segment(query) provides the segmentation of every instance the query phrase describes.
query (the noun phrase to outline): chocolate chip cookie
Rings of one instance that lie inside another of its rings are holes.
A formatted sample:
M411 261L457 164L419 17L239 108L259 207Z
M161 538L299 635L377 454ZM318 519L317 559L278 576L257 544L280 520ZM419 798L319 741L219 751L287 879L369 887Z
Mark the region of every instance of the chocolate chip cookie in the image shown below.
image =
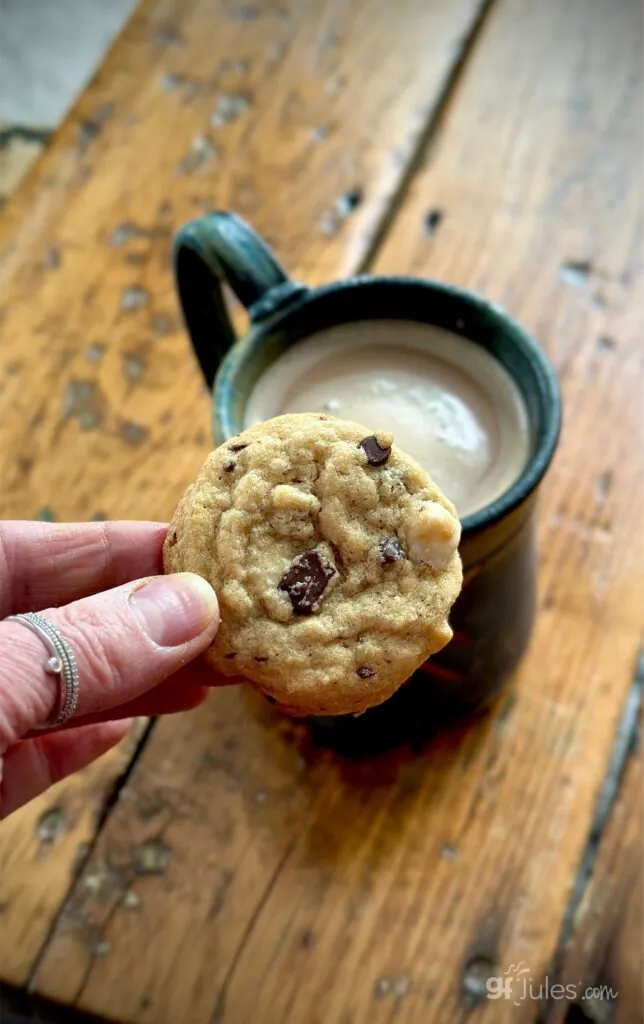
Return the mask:
M175 512L164 547L165 571L194 571L207 579L219 595L221 627L206 656L222 674L246 677L265 695L296 716L358 713L387 699L427 657L444 646L452 635L446 618L463 582L458 547L460 527L455 511L424 470L393 445L391 435L320 414L284 415L249 429L212 452Z

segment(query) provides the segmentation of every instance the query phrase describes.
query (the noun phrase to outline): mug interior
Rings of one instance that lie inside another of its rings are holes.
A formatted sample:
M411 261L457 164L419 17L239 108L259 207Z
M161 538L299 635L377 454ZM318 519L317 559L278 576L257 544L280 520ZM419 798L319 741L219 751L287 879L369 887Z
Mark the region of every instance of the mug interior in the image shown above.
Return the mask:
M500 307L478 296L444 283L412 278L388 278L366 277L336 283L308 292L296 303L266 320L253 323L249 334L231 349L218 371L213 394L213 428L216 442L220 443L243 430L246 403L253 389L268 367L286 350L307 337L342 323L384 319L414 321L448 330L484 348L501 364L514 380L524 401L529 425L531 449L525 468L515 482L494 501L463 518L463 530L474 530L503 516L525 498L539 483L552 457L560 428L560 399L554 372L537 342Z

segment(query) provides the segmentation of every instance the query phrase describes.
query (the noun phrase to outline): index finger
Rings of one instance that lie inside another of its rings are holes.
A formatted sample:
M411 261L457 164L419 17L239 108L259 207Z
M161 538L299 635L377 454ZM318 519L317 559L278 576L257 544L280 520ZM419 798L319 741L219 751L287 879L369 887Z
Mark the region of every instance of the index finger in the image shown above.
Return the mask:
M168 525L151 522L108 522L68 524L55 524L27 521L2 521L0 525L0 619L12 614L65 604L139 578L163 573L162 549Z

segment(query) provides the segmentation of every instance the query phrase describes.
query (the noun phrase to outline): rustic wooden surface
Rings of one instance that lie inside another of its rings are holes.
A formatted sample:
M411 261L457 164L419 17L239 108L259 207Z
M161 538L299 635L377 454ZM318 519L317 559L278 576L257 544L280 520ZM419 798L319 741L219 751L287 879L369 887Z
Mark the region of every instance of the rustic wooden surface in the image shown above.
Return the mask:
M276 4L256 19L244 4L166 0L143 3L92 83L0 219L0 449L3 453L0 516L76 520L93 518L168 518L187 481L197 471L209 446L209 405L178 319L169 260L172 232L183 222L214 206L235 207L277 243L281 255L299 275L321 280L359 262L416 152L420 139L484 7L480 0L462 0L448 5L407 0L400 28L386 0L367 0L347 6L293 3L288 11ZM3 921L26 918L21 941L0 958L5 979L24 985L40 952L55 905L61 903L76 866L76 849L86 841L84 825L56 846L58 886L43 872L30 809L4 834L12 864L10 833L19 828L28 847L16 889L30 892L30 906L11 900ZM243 96L248 104L230 124L212 127L223 97ZM334 216L336 200L358 186L365 199L351 219ZM106 758L98 770L101 790L113 786L123 767L119 758ZM75 805L77 788L73 781L43 800L43 807Z
M101 819L114 793L115 786L129 763L136 748L139 730L135 730L131 736L88 768L38 798L3 822L0 840L0 972L3 980L17 985L24 984L46 940L56 917L68 894L71 878L89 856Z
M633 753L621 781L615 759L638 656L641 584L641 459L637 444L641 387L641 5L637 2L497 0L491 4L407 2L404 14L385 1L262 8L167 0L143 4L87 93L5 212L0 232L0 385L4 515L166 517L207 447L207 403L178 325L168 266L169 230L211 205L234 206L268 236L296 276L315 282L360 267L441 277L482 291L517 315L542 341L560 373L567 417L561 448L540 502L541 610L530 651L513 692L487 719L441 737L421 756L350 764L312 746L305 726L284 721L250 693L223 691L197 712L157 723L101 827L90 838L92 816L124 767L119 759L13 822L0 843L24 842L1 922L25 920L5 978L53 1000L123 1022L374 1024L395 1019L407 1024L477 1020L498 1024L634 1022L641 1018L641 760ZM552 983L608 984L619 994L612 1000L486 999L485 980L523 962L534 992ZM38 858L38 819L78 793L79 836L52 842L46 861ZM250 93L250 106L224 128L208 125L221 93ZM338 196L359 186L364 200L346 221L332 213ZM79 842L92 843L78 870Z
M584 891L570 925L570 940L562 951L558 980L565 985L573 984L588 992L589 1020L598 1024L637 1024L644 1019L644 998L642 973L644 934L644 858L642 854L642 837L644 833L644 808L642 798L644 779L641 750L637 748L632 750L611 811L610 822L597 834L598 848L595 852L591 841L589 853L597 858L587 872L582 868L579 881ZM544 1024L566 1024L566 1003L553 1001ZM620 994L614 1002L606 999L606 987Z

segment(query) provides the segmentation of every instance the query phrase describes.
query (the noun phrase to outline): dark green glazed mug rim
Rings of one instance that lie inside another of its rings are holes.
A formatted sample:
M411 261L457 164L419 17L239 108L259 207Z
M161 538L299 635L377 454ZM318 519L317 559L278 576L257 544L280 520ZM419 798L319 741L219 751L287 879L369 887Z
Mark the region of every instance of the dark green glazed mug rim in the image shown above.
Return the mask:
M463 532L473 532L498 520L520 504L538 486L552 459L560 434L561 414L559 391L555 375L538 343L501 307L475 294L441 281L407 276L368 276L364 275L312 289L301 289L283 311L278 311L265 320L259 319L254 308L250 307L251 327L249 333L231 348L221 364L214 382L212 411L213 431L216 439L222 441L240 432L244 426L234 414L234 397L239 377L253 364L257 364L269 335L288 332L288 322L295 312L315 301L335 296L339 289L367 288L377 290L390 286L421 287L427 295L429 306L433 292L447 295L463 304L463 308L475 309L489 320L498 322L504 336L519 344L532 369L532 387L536 387L536 400L542 411L541 421L531 457L525 468L514 484L494 501L463 518ZM515 382L523 394L522 381ZM476 339L464 337L477 345ZM361 315L361 321L369 318Z

